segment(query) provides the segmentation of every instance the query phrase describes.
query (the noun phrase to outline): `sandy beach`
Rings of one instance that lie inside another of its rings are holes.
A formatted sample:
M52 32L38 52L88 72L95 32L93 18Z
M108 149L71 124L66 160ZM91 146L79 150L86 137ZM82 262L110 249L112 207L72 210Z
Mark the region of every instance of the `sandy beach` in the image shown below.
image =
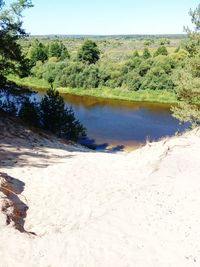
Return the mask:
M144 147L129 153L105 153L95 152L77 145L67 144L52 136L40 133L36 133L6 117L0 119L1 132L0 163L0 267L7 267L134 267L179 267L200 266L200 161L200 129L196 129L181 136L167 138L155 143L148 143Z

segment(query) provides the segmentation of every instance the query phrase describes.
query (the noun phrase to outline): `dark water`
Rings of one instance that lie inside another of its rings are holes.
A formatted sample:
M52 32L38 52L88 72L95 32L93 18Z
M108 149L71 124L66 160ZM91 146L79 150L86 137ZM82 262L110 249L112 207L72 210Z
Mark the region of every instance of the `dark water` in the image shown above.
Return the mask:
M162 104L133 102L113 100L89 97L71 96L73 95L65 94L63 96L67 105L73 107L76 116L87 129L87 134L88 138L85 140L81 140L81 143L93 146L96 144L98 149L104 149L112 146L114 150L120 150L136 147L141 144L145 143L146 139L157 140L162 137L174 135L178 131L183 131L187 126L180 126L178 121L171 116L170 105Z

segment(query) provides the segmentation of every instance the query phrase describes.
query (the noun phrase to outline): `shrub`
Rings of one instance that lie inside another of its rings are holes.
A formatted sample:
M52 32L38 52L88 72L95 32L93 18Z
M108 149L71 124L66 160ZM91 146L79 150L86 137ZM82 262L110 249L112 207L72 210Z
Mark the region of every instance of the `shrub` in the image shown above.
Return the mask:
M23 121L29 125L33 126L38 127L40 123L39 111L38 104L36 102L32 102L29 98L26 98L24 102L22 104L18 115Z
M142 75L142 77L146 75L147 73L151 68L152 62L150 60L146 60L142 62L138 68L138 70L141 77Z
M127 86L128 89L132 91L136 91L139 90L142 83L142 77L135 71L131 71L133 72L129 72L126 77L126 79L124 85Z
M40 105L41 115L41 119L42 127L47 130L57 135L58 136L77 141L80 137L82 137L86 135L85 129L77 119L75 118L74 113L72 109L65 106L64 100L57 90L51 88L47 90L47 93L42 100Z

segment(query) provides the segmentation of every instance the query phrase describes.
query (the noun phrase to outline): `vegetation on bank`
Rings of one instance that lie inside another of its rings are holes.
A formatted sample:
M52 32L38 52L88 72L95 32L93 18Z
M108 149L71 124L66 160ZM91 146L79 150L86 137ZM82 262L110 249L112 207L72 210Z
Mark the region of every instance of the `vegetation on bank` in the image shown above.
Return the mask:
M166 90L173 93L175 89L176 72L182 67L184 59L186 58L188 53L185 49L178 49L170 54L164 45L158 47L153 54L147 47L143 51L141 55L137 51L133 51L131 55L124 61L117 62L103 61L101 60L104 56L96 45L96 43L90 40L86 40L83 44L77 51L77 57L73 58L69 53L65 51L66 57L60 57L63 53L62 43L55 42L44 44L41 41L37 40L31 44L27 51L24 51L30 63L30 77L48 81L49 79L54 81L54 87L86 88L84 89L95 88L108 87L112 89L119 88L130 91L147 90ZM51 45L52 47L58 46L56 51L58 55L52 53Z
M169 103L176 103L176 80L179 69L183 68L185 59L188 53L184 46L174 48L165 46L170 44L169 39L161 38L157 47L150 47L155 44L155 40L152 39L145 43L143 39L145 48L139 51L134 50L123 60L118 61L106 59L105 50L99 48L97 44L91 40L85 40L73 53L63 44L63 40L57 39L50 39L46 40L38 39L23 41L23 51L30 63L30 76L23 79L14 76L9 76L10 79L18 84L36 88L48 88L49 81L53 81L54 87L63 93L68 93L76 95L92 96L133 101L143 101ZM104 48L111 45L113 40L106 40L104 44ZM118 47L124 44L122 39L120 44L118 43ZM123 53L123 51L118 52Z
M169 103L177 103L177 99L175 93L170 92L165 90L147 90L135 91L121 90L121 88L116 88L112 89L108 87L94 88L85 89L85 88L69 88L58 87L57 89L60 93L64 94L68 94L80 96L88 96L104 98L110 99L114 99L130 101L144 101L148 102ZM27 77L22 79L17 76L9 75L8 79L16 83L20 86L24 86L32 89L41 91L41 90L45 91L49 88L49 84L44 80L40 80L36 78Z

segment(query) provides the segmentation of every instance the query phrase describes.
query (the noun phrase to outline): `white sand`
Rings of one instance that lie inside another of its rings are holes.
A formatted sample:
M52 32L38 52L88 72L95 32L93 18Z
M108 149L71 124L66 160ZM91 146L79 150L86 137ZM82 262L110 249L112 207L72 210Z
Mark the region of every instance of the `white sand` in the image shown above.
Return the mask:
M0 267L92 267L171 267L200 266L200 142L200 128L187 134L155 143L148 144L143 148L128 154L122 153L118 154L100 153L91 152L85 149L62 144L52 138L48 140L26 132L24 136L12 138L12 134L5 136L1 144L1 152L2 162L1 171L16 179L13 183L21 181L25 183L23 192L18 195L19 199L29 207L25 221L24 228L26 232L22 233L15 229L13 223L6 225L6 216L9 211L0 212ZM0 191L0 206L5 206L6 196ZM45 146L39 147L39 142ZM29 234L33 231L36 235Z

